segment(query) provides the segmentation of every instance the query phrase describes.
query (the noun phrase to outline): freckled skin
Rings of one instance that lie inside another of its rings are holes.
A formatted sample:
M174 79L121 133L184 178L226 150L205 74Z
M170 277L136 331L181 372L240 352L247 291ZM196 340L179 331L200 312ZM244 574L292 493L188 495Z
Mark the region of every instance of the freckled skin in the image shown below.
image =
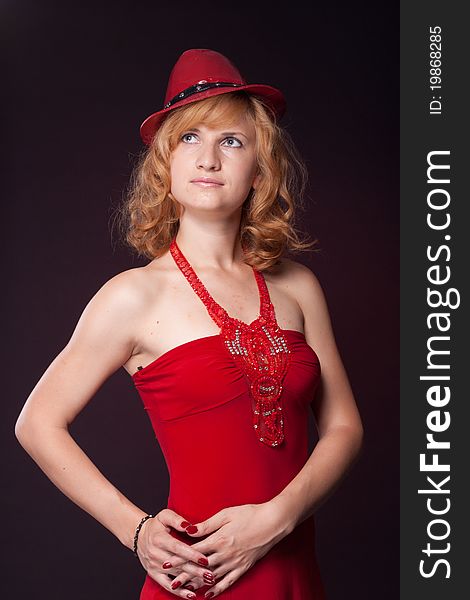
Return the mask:
M201 124L183 133L171 157L170 164L171 182L171 192L174 197L185 209L212 211L215 217L240 210L252 187L256 186L257 163L255 150L256 132L254 125L248 118L244 117L227 127L213 129ZM202 177L214 179L223 185L206 186L191 181Z

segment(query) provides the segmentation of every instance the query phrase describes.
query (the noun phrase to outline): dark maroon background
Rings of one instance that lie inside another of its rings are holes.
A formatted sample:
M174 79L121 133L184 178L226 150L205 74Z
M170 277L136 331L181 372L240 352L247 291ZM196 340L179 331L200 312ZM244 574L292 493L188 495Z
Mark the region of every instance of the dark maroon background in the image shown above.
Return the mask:
M2 598L62 600L137 599L145 572L128 549L54 487L17 442L13 428L21 407L44 370L67 342L86 303L109 278L121 271L142 264L111 235L111 215L129 180L133 161L142 146L137 132L142 119L162 105L169 70L183 50L194 47L208 47L229 55L249 81L274 84L286 92L289 113L284 121L307 162L310 173L309 205L304 226L321 241L322 253L297 258L315 270L327 297L337 340L363 418L366 435L362 456L336 493L317 513L317 551L329 600L397 600L399 580L398 505L399 415L399 3L343 2L304 11L299 3L286 3L283 11L250 3L166 2L42 2L2 1L1 14L3 70L3 178L4 338L3 419L2 531L3 553ZM71 427L71 433L105 475L142 510L157 511L165 506L168 480L165 464L146 415L128 374L122 368L107 381Z

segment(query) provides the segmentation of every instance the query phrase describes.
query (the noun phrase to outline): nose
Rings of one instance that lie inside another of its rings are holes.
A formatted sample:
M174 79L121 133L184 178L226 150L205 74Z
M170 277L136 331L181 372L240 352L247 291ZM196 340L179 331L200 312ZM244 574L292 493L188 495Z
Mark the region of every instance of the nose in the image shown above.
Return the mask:
M212 171L219 170L221 165L219 153L218 146L217 144L212 144L209 143L205 144L201 144L197 157L197 168L205 170Z

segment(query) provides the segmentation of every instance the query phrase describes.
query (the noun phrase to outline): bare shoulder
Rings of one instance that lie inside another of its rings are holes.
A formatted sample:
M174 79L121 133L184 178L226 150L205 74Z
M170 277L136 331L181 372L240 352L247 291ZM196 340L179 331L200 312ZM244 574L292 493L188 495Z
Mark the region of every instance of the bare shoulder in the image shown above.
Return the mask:
M301 280L312 276L315 277L313 271L307 266L298 261L286 257L282 257L277 265L268 272L277 279L282 280L292 279Z
M278 283L295 301L299 307L303 317L305 335L308 342L323 358L329 353L334 346L334 337L331 320L326 298L318 277L309 267L291 259L283 258L272 276Z
M149 277L148 272L148 267L136 267L121 272L113 276L104 283L98 290L92 299L96 302L102 302L113 308L128 311L132 311L140 308L146 299L146 294L149 287L148 281Z
M146 304L148 272L147 267L139 267L119 273L105 282L92 297L86 305L66 345L51 362L32 391L22 412L21 422L33 421L37 418L42 420L45 415L53 422L61 426L69 425L90 400L106 379L126 362L133 351L136 338L136 326L142 307Z
M324 301L324 296L322 288L317 276L309 267L297 261L283 257L280 262L275 268L271 270L267 278L272 284L281 287L295 299L302 308L312 306L312 301Z
M136 327L140 316L150 301L150 291L155 289L155 275L149 277L149 270L146 266L133 268L120 272L103 283L90 299L83 311L68 343L69 348L76 348L84 344L99 346L114 345L121 348L119 360L126 358L125 354L131 352L136 340ZM153 285L150 284L149 279L153 279Z

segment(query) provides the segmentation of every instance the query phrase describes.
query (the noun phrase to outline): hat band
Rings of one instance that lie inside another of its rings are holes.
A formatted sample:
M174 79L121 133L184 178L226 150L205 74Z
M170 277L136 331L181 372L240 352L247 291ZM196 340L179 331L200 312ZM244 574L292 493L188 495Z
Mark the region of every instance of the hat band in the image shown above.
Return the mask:
M196 84L189 87L184 90L172 98L169 102L165 104L163 108L166 109L174 104L187 98L188 96L214 88L227 87L239 87L244 84L229 82L217 82L213 83L202 81Z

